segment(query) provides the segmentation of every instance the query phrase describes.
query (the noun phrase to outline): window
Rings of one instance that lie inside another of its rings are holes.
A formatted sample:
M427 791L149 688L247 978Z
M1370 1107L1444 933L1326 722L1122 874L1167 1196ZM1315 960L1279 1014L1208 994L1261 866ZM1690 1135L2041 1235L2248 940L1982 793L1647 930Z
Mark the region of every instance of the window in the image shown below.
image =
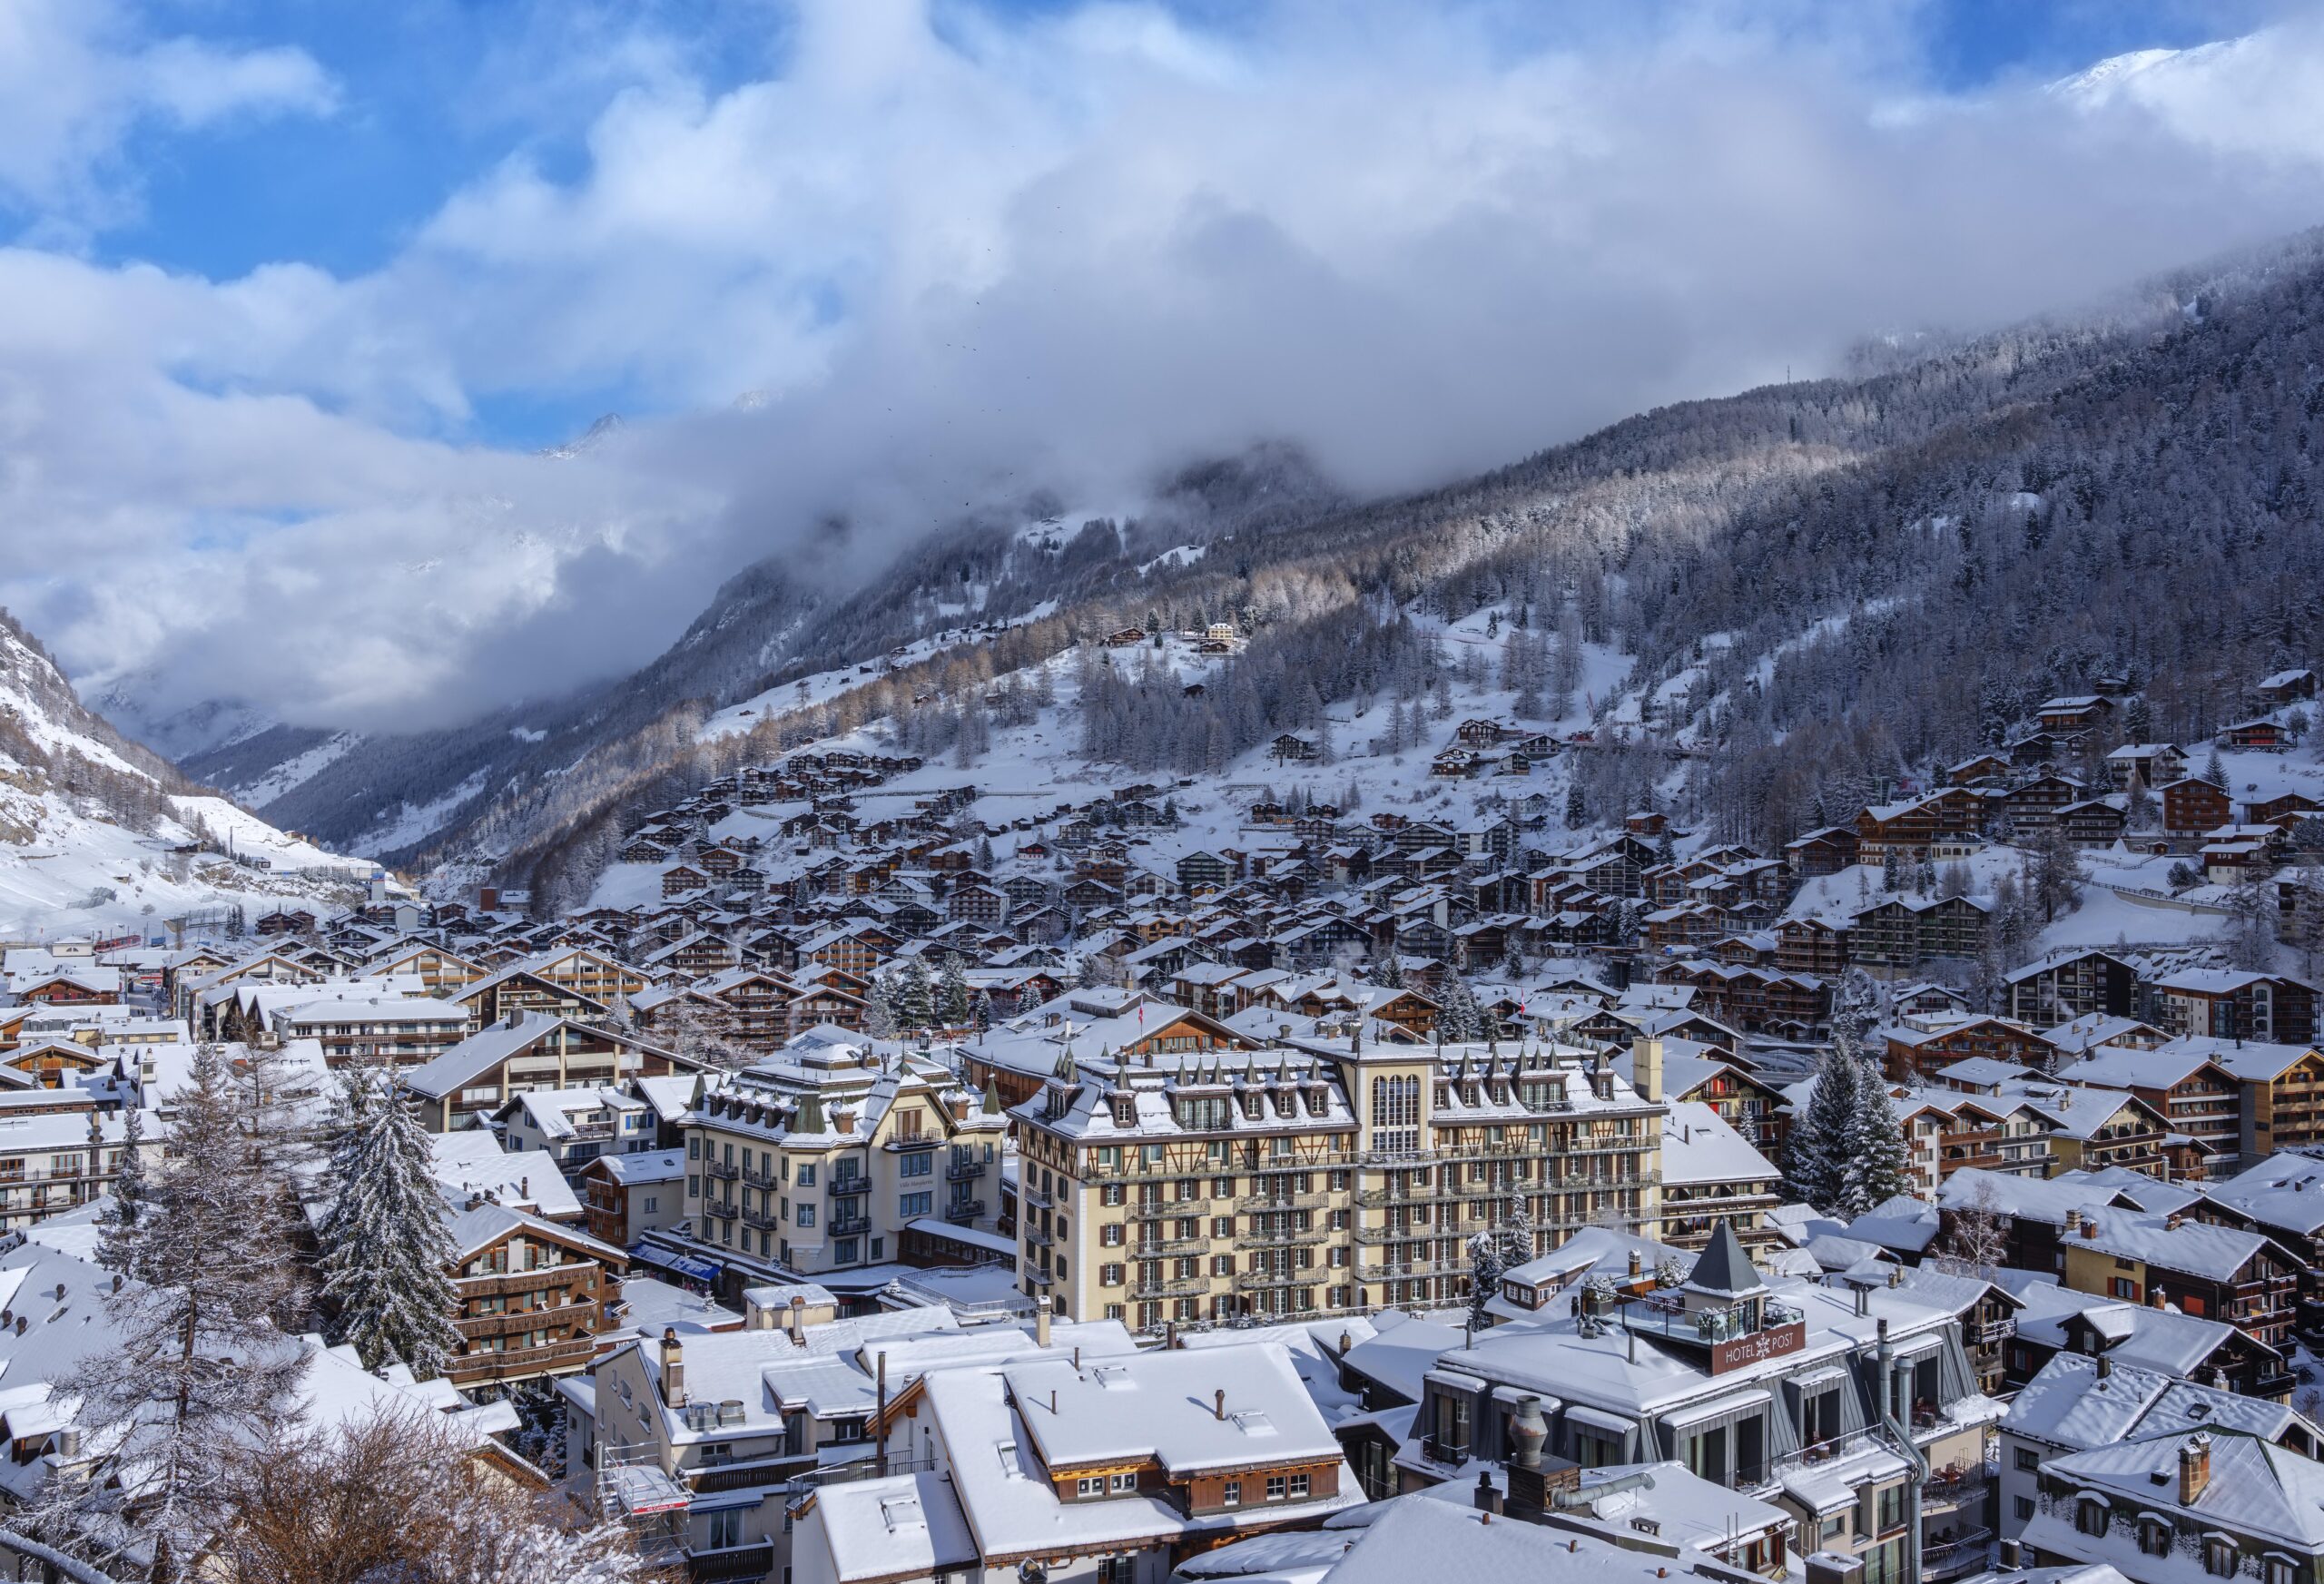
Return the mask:
M736 1508L713 1511L708 1515L707 1548L713 1550L733 1548L743 1544L742 1529L743 1509Z
M645 1195L643 1201L643 1213L649 1215L658 1213L658 1199L656 1195Z
M2204 1565L2206 1572L2215 1577L2227 1578L2233 1577L2237 1570L2238 1552L2233 1545L2216 1540L2207 1540L2204 1546Z
M2136 1302L2138 1296L2136 1282L2129 1278L2115 1277L2110 1283L2112 1296L2119 1300Z
M1122 1284L1125 1275L1125 1266L1119 1264L1108 1264L1101 1266L1100 1282L1102 1285L1112 1286L1118 1286Z
M802 1187L811 1187L815 1185L817 1169L814 1164L803 1162L798 1166L795 1179L796 1185Z
M1134 1491L1137 1486L1137 1475L1133 1472L1118 1472L1109 1476L1109 1487L1113 1492L1127 1492Z
M1078 1478L1076 1481L1076 1495L1079 1498L1087 1498L1103 1495L1107 1488L1107 1479L1103 1476Z
M1266 1476L1265 1485L1265 1499L1268 1501L1279 1501L1285 1500L1287 1489L1287 1478L1281 1475Z
M2107 1527L2107 1509L2102 1501L2087 1498L2078 1502L2076 1510L2076 1528L2078 1532L2093 1537L2103 1537Z
M932 1208L932 1194L928 1192L900 1195L899 1210L901 1216L908 1218L931 1215Z
M1111 1224L1101 1227L1100 1237L1100 1245L1109 1247L1116 1247L1123 1245L1125 1228L1121 1224Z
M2014 1499L2014 1506L2015 1518L2021 1521L2029 1521L2035 1516L2036 1503L2034 1498L2021 1495Z
M906 1178L930 1176L932 1171L934 1152L916 1152L901 1156L899 1164L899 1176Z
M1305 1474L1290 1476L1289 1493L1293 1499L1304 1499L1309 1495L1311 1488L1311 1476Z
M1097 1584L1135 1584L1137 1558L1134 1554L1106 1558L1101 1561Z
M2139 1548L2142 1554L2153 1557L2167 1557L2171 1551L2172 1531L2170 1524L2157 1518L2152 1516L2142 1519L2139 1526Z
M1236 1507L1240 1505L1242 1494L1242 1485L1239 1480L1230 1480L1224 1482L1221 1494L1221 1505L1226 1507Z
M2014 1451L2014 1465L2017 1470L2024 1471L2035 1471L2038 1467L2039 1461L2038 1453L2033 1449L2020 1447Z
M836 1240L833 1249L833 1258L842 1263L852 1263L859 1258L859 1240L852 1236Z
M686 1193L689 1197L701 1197L700 1176L696 1175L688 1175Z
M815 1226L815 1205L802 1204L796 1207L796 1223L802 1229Z

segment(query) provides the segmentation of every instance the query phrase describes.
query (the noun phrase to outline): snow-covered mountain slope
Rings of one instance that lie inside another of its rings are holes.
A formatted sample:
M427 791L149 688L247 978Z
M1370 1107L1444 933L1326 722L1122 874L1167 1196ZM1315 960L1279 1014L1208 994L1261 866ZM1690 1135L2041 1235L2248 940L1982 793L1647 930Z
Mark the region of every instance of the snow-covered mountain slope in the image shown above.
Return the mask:
M369 866L278 830L226 799L196 787L153 752L131 742L84 706L43 648L13 621L0 616L0 938L26 941L74 934L162 936L168 920L238 906L256 913L281 898L352 901Z
M694 743L706 715L763 712L753 699L794 689L798 678L888 664L901 651L927 652L949 633L1037 622L1061 605L1154 583L1137 569L1150 563L1156 576L1196 563L1189 550L1225 532L1269 528L1313 516L1337 497L1294 450L1262 445L1236 458L1186 469L1157 485L1136 522L1037 494L942 525L901 553L857 543L845 523L819 524L812 541L737 572L663 655L633 675L503 710L452 729L367 737L282 726L182 758L187 773L247 798L271 820L397 861L425 852L434 861L494 859L550 834L606 795L661 772Z

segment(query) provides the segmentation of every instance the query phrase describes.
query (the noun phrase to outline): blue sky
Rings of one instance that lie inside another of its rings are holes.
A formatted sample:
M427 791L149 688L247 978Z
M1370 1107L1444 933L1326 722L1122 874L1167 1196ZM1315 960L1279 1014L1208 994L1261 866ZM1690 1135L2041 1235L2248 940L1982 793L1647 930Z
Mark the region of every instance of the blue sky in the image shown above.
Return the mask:
M302 724L421 724L640 664L677 635L722 578L844 517L858 554L811 575L856 577L965 504L1005 506L1038 487L1090 511L1133 511L1157 471L1266 439L1300 445L1350 490L1407 488L1488 467L1652 405L1834 367L1855 339L1899 327L1975 328L2100 297L2140 275L2310 225L2324 209L2324 17L2254 0L8 0L0 10L0 594L81 679L157 712L227 698ZM2145 71L2053 89L2107 55L2181 50ZM630 421L584 456L541 456L610 410Z

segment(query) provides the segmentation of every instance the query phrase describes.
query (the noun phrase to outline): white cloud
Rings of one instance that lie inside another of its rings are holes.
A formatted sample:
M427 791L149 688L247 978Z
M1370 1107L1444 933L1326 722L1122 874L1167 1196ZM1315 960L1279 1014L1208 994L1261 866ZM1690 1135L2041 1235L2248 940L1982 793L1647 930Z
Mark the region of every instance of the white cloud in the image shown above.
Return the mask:
M1157 466L1268 437L1299 440L1355 487L1393 488L1502 461L1647 405L1817 368L1866 329L1937 322L1973 326L2085 297L2141 271L2305 222L2324 184L2302 84L2324 75L2324 41L2290 25L2247 47L2230 88L2176 88L2164 109L2122 93L1996 90L1968 102L1931 98L1889 34L1732 26L1713 8L1657 40L1630 29L1514 53L1482 13L1289 3L1233 34L1199 31L1149 5L1089 5L1030 24L894 0L808 0L780 31L780 73L715 91L649 40L601 100L577 176L522 152L452 195L387 266L355 280L286 263L228 283L0 251L0 510L12 568L0 592L81 671L153 671L179 702L229 693L316 723L439 717L643 660L665 643L718 579L832 509L895 539L969 502L1040 482L1117 500ZM619 387L673 416L570 462L508 455L458 441L481 401ZM299 78L247 63L241 103L290 103ZM192 115L148 84L136 103Z
M336 103L336 89L326 73L304 51L285 47L237 48L187 36L148 38L114 0L11 0L0 8L0 209L11 204L35 208L54 222L76 225L119 218L129 201L116 160L123 143L143 123L185 129L208 127L231 117L328 113Z

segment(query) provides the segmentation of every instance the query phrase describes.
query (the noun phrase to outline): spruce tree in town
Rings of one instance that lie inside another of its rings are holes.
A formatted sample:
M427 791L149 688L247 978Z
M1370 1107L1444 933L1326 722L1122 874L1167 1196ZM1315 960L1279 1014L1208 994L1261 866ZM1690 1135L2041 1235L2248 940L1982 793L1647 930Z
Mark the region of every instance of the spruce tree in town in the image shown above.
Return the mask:
M447 1268L457 1253L445 1214L445 1201L431 1171L431 1142L399 1077L358 1068L345 1075L342 1110L330 1151L331 1205L319 1229L324 1297L336 1307L340 1339L355 1346L369 1369L401 1361L423 1380L438 1374L461 1339L452 1319L458 1299Z
M45 1533L67 1534L118 1513L124 1483L137 1490L136 1526L182 1556L204 1550L233 1519L234 1495L217 1452L222 1443L261 1437L281 1423L305 1357L277 1324L277 1314L297 1290L291 1229L281 1184L260 1169L228 1065L215 1044L198 1045L186 1086L177 1094L168 1156L142 1176L133 1219L107 1219L97 1258L123 1280L103 1299L110 1333L51 1382L59 1398L75 1398L95 1454L85 1479L48 1481L28 1521Z
M1892 1198L1912 1191L1909 1159L1901 1127L1884 1078L1873 1058L1860 1055L1856 1058L1855 1107L1845 1134L1846 1148L1841 1157L1838 1214L1851 1221Z
M1856 1092L1857 1067L1851 1052L1837 1043L1819 1058L1809 1100L1798 1112L1787 1143L1787 1195L1826 1214L1834 1214L1841 1201L1843 1162L1857 1106Z

